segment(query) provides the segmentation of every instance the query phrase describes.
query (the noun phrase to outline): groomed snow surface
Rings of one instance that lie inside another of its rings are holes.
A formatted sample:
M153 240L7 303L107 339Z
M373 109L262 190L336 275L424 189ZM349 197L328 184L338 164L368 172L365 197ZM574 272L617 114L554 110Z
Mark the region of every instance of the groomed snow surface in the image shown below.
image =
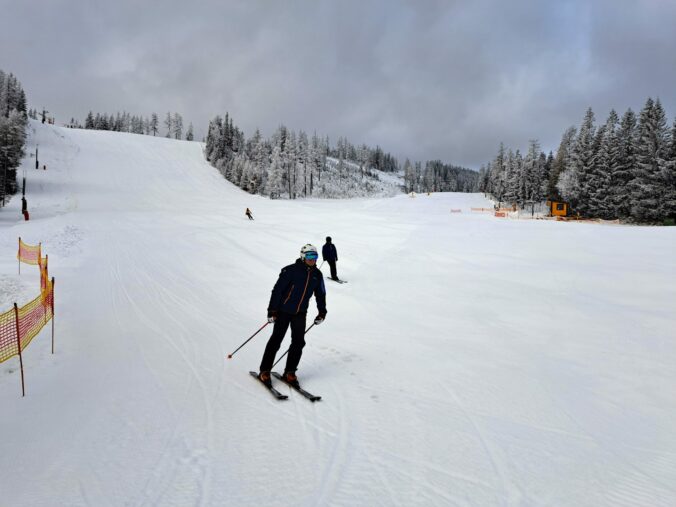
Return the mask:
M19 196L0 212L0 312L34 298L40 282L37 267L24 265L17 275L17 236L32 245L41 241L56 283L56 355L50 355L50 331L46 327L24 353L27 397L21 398L17 357L0 364L0 504L10 506L591 506L676 506L676 353L675 228L615 226L504 219L470 213L469 207L491 206L481 195L443 194L352 200L269 200L239 191L204 161L200 144L129 134L64 129L32 122L28 153L39 143L40 164L48 170L34 170L34 158L24 159L30 222L21 221ZM339 252L338 272L349 284L327 282L328 320L310 331L298 374L307 389L324 397L315 405L281 385L289 400L278 402L247 374L257 368L270 331L268 327L230 360L225 357L263 324L270 292L281 267L294 261L303 243L321 244L331 234ZM253 211L255 222L243 216L246 206Z

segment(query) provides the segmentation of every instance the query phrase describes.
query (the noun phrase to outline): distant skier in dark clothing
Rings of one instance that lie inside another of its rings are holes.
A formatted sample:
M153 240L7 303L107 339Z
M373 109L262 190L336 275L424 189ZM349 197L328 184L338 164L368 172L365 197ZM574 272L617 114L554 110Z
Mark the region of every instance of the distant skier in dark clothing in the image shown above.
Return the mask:
M252 213L249 208L246 208L245 214L249 219L250 220L254 220Z
M336 247L332 242L332 237L326 237L326 242L322 249L322 256L323 260L329 263L331 274L331 278L337 281L339 280L337 274L336 263L338 259Z
M304 338L308 305L313 294L315 295L318 313L314 321L315 326L321 324L326 316L326 292L321 271L315 267L318 256L317 249L313 245L307 244L300 250L300 257L294 263L283 268L273 289L268 307L268 323L274 323L273 332L267 344L260 366L259 379L267 385L271 385L270 374L276 354L280 347L289 326L291 326L291 343L288 354L284 375L284 379L287 383L294 384L298 383L296 372L305 344Z

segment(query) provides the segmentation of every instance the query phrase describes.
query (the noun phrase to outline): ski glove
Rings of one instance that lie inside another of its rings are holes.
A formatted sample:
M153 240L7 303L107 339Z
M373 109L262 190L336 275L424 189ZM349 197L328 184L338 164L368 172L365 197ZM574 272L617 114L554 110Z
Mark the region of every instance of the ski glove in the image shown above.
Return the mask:
M278 312L274 310L269 310L267 314L267 317L268 323L274 323L278 315Z
M324 312L318 314L314 321L314 324L317 325L321 324L325 319L326 317L326 313Z

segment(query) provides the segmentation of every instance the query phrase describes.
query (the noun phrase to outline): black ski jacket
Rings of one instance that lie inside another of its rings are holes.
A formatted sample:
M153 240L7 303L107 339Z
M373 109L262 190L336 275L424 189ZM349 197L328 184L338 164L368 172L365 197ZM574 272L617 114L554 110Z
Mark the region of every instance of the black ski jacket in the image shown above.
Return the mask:
M294 263L283 268L273 289L267 311L279 311L294 315L307 312L310 298L314 292L319 313L326 313L326 292L322 273L316 266L308 267L300 258Z
M336 246L332 243L327 243L323 245L322 252L322 256L325 261L331 262L339 260L338 259Z

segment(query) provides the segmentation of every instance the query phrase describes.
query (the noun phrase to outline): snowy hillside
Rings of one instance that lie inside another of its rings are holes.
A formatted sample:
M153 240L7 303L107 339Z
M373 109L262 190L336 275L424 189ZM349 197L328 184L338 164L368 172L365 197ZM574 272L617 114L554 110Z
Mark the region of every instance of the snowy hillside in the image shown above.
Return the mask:
M24 352L27 397L21 398L17 358L0 364L0 504L11 506L440 506L632 506L673 507L676 503L676 301L673 228L649 228L500 219L470 212L470 207L491 206L478 194L460 194L345 200L271 200L237 190L203 159L201 144L132 134L66 129L31 123L28 154L39 144L40 160L49 170L34 170L34 159L24 159L30 222L20 221L20 196L0 211L0 312L31 297L40 277L32 265L17 271L17 236L30 244L41 242L55 280L56 354L51 356L47 329ZM305 388L324 397L315 405L280 385L290 398L278 403L247 372L258 367L269 332L265 330L228 361L225 357L263 324L270 292L281 267L293 261L303 243L321 244L331 234L339 252L338 271L349 283L327 285L328 320L310 331L298 374ZM249 206L256 220L243 216Z
M322 175L322 180L317 184L316 195L322 197L338 197L342 196L359 197L391 197L402 193L404 184L403 178L397 174L370 168L362 175L360 167L357 163L344 159L342 168L338 159L331 157L326 157L326 167Z

